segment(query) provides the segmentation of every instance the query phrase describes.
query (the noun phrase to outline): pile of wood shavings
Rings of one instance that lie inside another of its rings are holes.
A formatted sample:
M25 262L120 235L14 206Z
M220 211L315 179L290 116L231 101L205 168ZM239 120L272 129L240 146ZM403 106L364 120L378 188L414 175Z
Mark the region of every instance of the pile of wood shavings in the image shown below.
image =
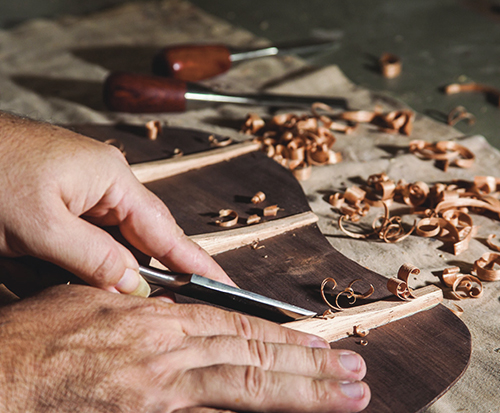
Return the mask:
M353 132L359 123L368 123L378 126L380 131L391 133L401 133L409 136L413 128L414 112L406 110L391 111L384 113L380 110L368 111L336 111L329 106L319 102L312 105L311 114L299 115L290 113L277 115L265 122L258 114L249 114L242 128L243 133L256 136L263 146L263 150L272 158L283 166L290 169L298 180L304 180L309 178L312 166L340 163L343 158L339 152L335 152L332 148L336 140L333 131L348 134Z
M500 215L500 195L499 191L500 179L489 176L476 176L473 182L465 181L455 181L450 184L437 183L430 187L424 182L407 183L403 181L395 182L384 173L370 176L363 187L354 186L341 193L330 195L329 203L342 213L338 220L339 227L348 236L359 239L366 239L372 237L377 237L387 242L400 242L414 232L423 237L434 237L453 246L455 256L466 250L470 241L477 231L469 214L469 209L475 213L484 213L488 211ZM371 206L383 207L385 212L383 216L376 219L372 225L372 231L365 233L357 233L347 230L344 226L344 221L357 222L368 213ZM395 201L408 205L411 209L411 214L424 215L409 231L405 231L400 216L390 217L389 206Z

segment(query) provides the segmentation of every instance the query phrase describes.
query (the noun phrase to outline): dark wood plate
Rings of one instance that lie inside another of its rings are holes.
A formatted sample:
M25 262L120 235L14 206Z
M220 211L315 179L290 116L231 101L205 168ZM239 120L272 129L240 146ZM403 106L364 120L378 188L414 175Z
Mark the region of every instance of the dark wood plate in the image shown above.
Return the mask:
M359 346L359 338L350 337L331 344L333 348L347 348L360 353L366 360L368 367L366 379L372 390L372 400L365 412L387 412L410 413L422 411L448 390L467 368L471 351L471 339L469 331L460 319L441 304L432 309L370 331L367 346ZM256 249L245 247L220 254L214 257L234 280L243 288L322 313L327 308L320 297L320 283L326 277L334 277L342 288L355 279L362 278L359 289L364 291L363 283L375 285L375 294L360 304L388 297L386 278L345 257L331 246L314 224L261 242L266 248ZM154 182L146 185L167 204L180 225L188 235L221 231L213 222L220 208L233 208L243 219L255 212L255 206L248 201L256 191L263 191L269 196L264 205L277 204L285 209L277 213L279 218L311 210L299 184L289 172L261 153L252 153L231 160ZM165 129L156 141L148 141L142 128L126 126L79 125L71 129L100 140L115 139L122 143L130 163L147 161L168 156L176 148L182 149L185 154L209 149L208 133L183 129Z

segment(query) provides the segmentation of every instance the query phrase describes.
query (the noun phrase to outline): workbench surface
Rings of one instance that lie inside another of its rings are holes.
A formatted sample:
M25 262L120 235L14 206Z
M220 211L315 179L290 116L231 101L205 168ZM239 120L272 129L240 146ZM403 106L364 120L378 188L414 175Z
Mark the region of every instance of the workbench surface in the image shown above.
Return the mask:
M123 70L147 73L153 53L160 47L170 44L201 41L228 42L235 46L255 46L268 44L266 39L257 38L249 32L207 14L186 1L167 1L153 3L145 2L130 4L82 18L67 17L55 20L37 19L8 30L0 31L0 109L60 124L125 122L140 125L152 119L152 115L133 115L106 111L101 99L102 82L110 70ZM493 175L500 178L500 153L491 147L485 138L479 135L469 136L436 120L419 113L411 136L382 133L372 126L362 126L352 135L337 134L334 150L342 152L344 161L338 164L314 168L310 179L301 183L313 210L319 217L319 227L336 249L360 264L388 277L394 276L402 263L409 262L423 270L412 286L417 287L439 280L435 274L447 267L459 265L466 271L488 248L483 241L491 232L500 235L498 220L474 215L474 223L480 227L468 250L456 257L441 248L440 242L413 236L401 243L395 244L346 238L335 224L338 215L325 200L325 195L346 188L375 173L385 172L395 180L435 182L447 182L457 178L471 180L477 175ZM377 104L386 110L406 107L404 103L379 92L372 92L353 83L334 65L311 69L306 61L293 57L273 57L239 64L227 74L204 82L208 86L230 92L252 92L264 88L270 92L347 97L352 108L373 109ZM460 302L465 311L462 318L472 333L473 345L471 365L456 385L430 408L428 412L497 412L500 408L498 389L500 385L500 349L498 319L500 311L500 283L485 283L483 296L479 299ZM154 118L174 126L191 127L232 137L238 141L246 138L237 132L249 110L267 116L264 109L221 105L217 107L200 107L186 113L154 115ZM418 159L405 150L411 139L438 140L455 139L473 151L479 161L470 169L451 168L445 173L431 162Z

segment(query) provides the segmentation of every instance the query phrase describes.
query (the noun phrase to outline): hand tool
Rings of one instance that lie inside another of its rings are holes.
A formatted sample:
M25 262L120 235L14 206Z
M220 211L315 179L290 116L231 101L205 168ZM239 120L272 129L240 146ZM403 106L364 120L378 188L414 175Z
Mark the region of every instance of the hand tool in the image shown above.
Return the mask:
M308 108L314 103L319 101L335 108L347 110L347 101L343 98L335 98L311 96L282 95L274 94L242 94L236 95L219 93L196 84L184 82L176 79L119 72L115 72L108 76L103 86L103 98L106 105L109 109L122 112L139 113L181 112L186 110L186 103L198 101L214 103L227 103L262 106L296 108Z
M153 73L160 76L166 76L185 81L194 82L210 78L228 71L231 67L232 63L247 60L281 54L307 54L329 49L337 43L336 41L311 40L300 44L264 47L264 48L237 51L221 44L188 44L165 47L156 55L153 61Z
M294 320L315 316L317 313L302 308L273 299L248 291L224 284L214 280L195 274L185 274L154 269L150 267L140 266L139 273L151 284L161 286L178 294L236 310L242 311L253 315L279 322Z

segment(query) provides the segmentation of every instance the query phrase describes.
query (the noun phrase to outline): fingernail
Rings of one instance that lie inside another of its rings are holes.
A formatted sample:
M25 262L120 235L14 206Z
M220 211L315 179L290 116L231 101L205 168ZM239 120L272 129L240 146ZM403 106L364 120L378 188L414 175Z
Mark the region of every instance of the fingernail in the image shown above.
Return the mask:
M349 398L359 400L363 398L364 396L365 390L364 386L362 382L350 382L348 383L341 383L340 386L341 391Z
M362 364L361 357L358 355L354 353L342 353L339 357L340 364L347 370L353 372L357 372L361 370Z
M323 340L316 338L315 338L310 342L309 347L314 348L330 348L330 347L329 343Z
M116 286L116 289L121 292L132 295L144 297L148 297L150 293L150 288L148 284L137 271L133 269L127 268L124 273L122 277Z

